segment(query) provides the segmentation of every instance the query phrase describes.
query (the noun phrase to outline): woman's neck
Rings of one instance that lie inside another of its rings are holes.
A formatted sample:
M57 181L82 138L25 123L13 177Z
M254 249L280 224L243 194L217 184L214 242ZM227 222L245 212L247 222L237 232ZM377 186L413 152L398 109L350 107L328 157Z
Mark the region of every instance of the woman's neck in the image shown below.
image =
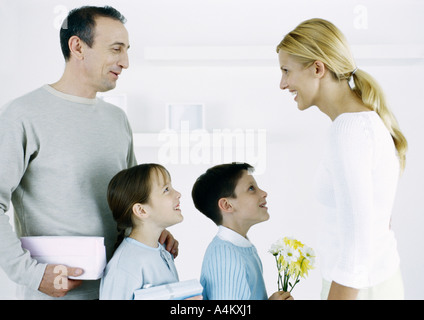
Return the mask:
M370 111L371 109L366 106L362 101L350 87L348 82L342 80L340 81L332 79L327 79L322 86L320 97L317 100L316 106L324 113L329 116L333 122L340 114L349 112L353 112Z

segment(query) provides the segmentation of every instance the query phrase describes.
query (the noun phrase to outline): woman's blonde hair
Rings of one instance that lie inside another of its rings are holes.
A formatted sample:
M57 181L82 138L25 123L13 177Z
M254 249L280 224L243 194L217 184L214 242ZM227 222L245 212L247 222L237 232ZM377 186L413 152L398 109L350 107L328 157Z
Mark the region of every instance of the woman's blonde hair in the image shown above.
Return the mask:
M295 57L298 61L306 66L312 65L317 60L323 62L335 78L341 80L349 80L353 76L354 86L353 91L361 98L364 104L376 112L380 117L389 131L392 137L397 150L401 168L404 169L405 165L407 146L407 140L401 132L397 121L387 105L383 91L374 78L363 70L357 69L356 65L347 42L344 36L338 28L330 22L325 20L316 18L304 21L297 26L294 30L287 34L277 47L277 53L281 50Z

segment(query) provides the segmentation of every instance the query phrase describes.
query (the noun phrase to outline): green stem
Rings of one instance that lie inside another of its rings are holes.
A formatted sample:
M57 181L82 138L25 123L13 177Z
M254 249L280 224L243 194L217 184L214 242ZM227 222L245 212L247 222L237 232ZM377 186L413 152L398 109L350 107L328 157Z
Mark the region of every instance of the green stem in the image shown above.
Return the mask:
M278 291L280 291L282 286L281 280L280 267L278 260L278 255L273 256L275 257L278 273L278 277L277 281Z
M301 273L299 270L299 272L296 278L295 282L292 287L291 286L290 292L291 294L291 292L295 286L300 280L299 281L300 273ZM304 260L306 259L304 258L303 258L300 265L300 269L300 271Z
M288 270L289 266L287 266L284 272L284 280L283 291L287 292L288 286L289 277L290 277L288 273Z

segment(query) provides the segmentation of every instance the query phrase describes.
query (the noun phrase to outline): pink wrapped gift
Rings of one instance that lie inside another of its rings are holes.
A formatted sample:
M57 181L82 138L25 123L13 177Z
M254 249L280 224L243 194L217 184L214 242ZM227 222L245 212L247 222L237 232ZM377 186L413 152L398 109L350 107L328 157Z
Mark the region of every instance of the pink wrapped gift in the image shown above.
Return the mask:
M103 237L57 236L36 236L32 237L21 237L22 248L29 250L31 256L39 262L43 263L63 265L70 267L77 267L83 269L84 273L80 276L76 277L68 277L72 279L91 280L98 279L102 277L104 269L106 265L106 253Z

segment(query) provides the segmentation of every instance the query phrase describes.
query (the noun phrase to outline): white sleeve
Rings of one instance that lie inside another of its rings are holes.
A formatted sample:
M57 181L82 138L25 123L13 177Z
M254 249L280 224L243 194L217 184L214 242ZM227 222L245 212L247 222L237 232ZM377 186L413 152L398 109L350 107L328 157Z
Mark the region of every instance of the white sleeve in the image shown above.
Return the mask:
M333 269L332 280L340 284L351 287L358 288L365 286L368 281L370 263L371 259L372 221L374 207L373 203L373 177L372 171L374 151L372 132L364 119L348 118L338 121L333 127L331 146L331 175L336 203L337 226L338 237L340 250L336 264Z

